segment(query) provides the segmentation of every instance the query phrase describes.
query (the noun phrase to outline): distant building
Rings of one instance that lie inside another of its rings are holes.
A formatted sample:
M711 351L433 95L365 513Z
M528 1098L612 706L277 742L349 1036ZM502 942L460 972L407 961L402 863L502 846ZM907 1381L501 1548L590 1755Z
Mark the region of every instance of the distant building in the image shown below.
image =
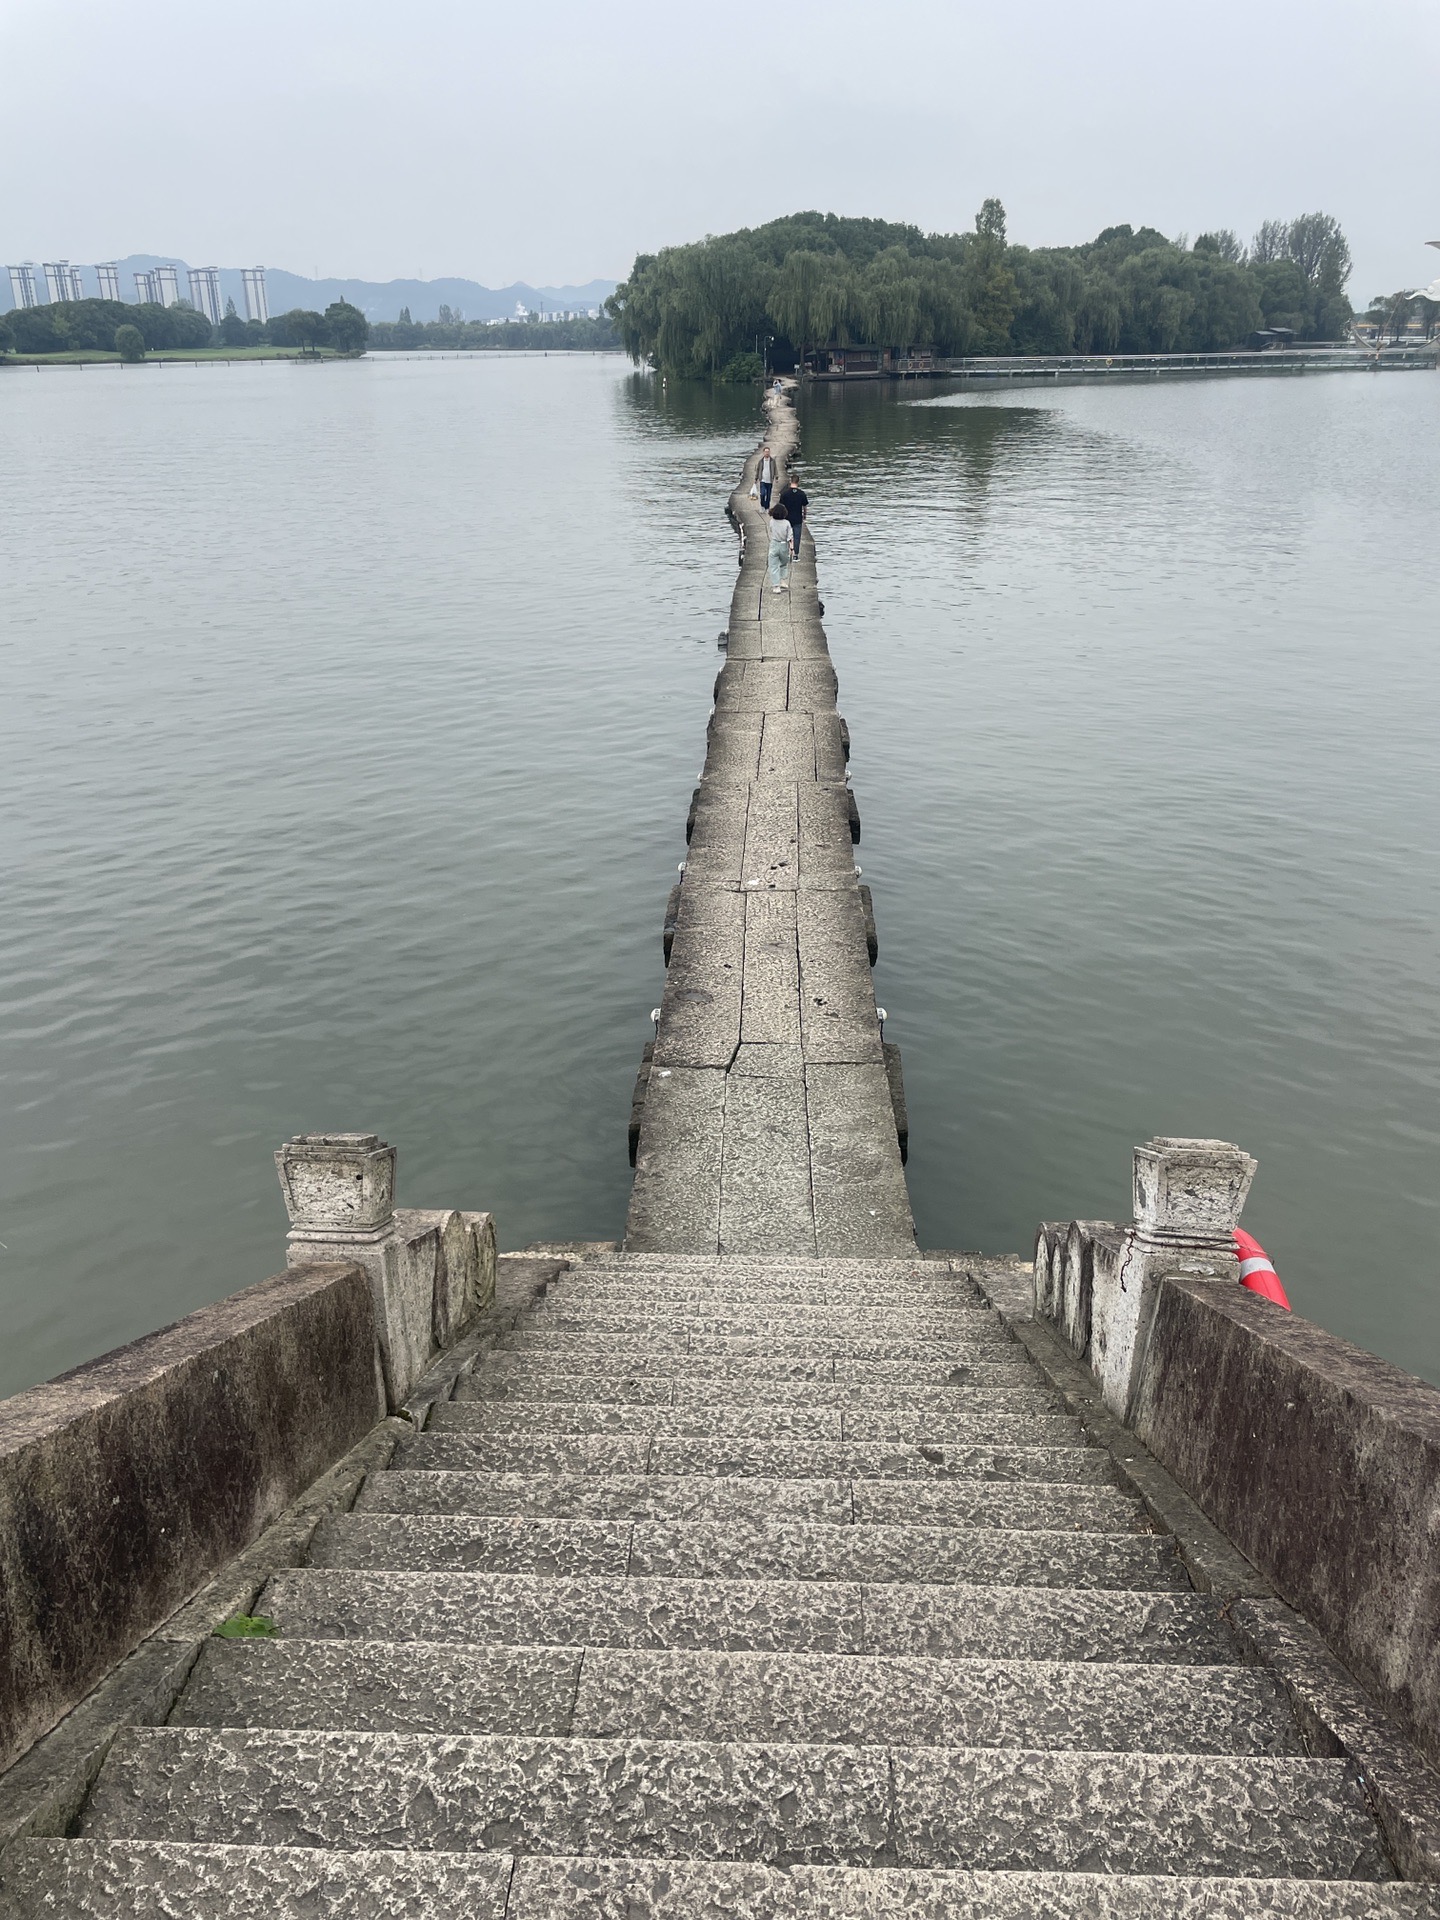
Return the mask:
M214 267L187 269L191 304L217 327L223 318L223 307L220 290L219 270Z
M159 302L163 306L168 308L176 305L180 298L177 270L174 265L162 265L154 271L153 278L156 286Z
M9 266L8 270L11 284L13 302L16 308L29 309L42 304L36 282L36 270L35 262Z
M120 290L118 267L115 263L101 263L95 269L99 286L99 295L101 299L118 302L122 298Z
M155 274L144 270L135 270L134 275L137 301L142 304L160 304Z
M83 289L78 268L72 268L69 261L45 262L43 269L51 303L83 299Z
M269 318L268 301L265 276L266 270L263 266L242 269L242 277L247 320L267 322Z

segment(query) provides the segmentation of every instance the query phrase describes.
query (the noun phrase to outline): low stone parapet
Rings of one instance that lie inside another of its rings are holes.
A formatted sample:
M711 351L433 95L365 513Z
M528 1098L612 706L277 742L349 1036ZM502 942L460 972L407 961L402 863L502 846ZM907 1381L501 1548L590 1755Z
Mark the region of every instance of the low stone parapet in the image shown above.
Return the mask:
M1135 1432L1210 1517L1274 1584L1281 1596L1311 1621L1360 1680L1382 1699L1434 1762L1440 1762L1440 1389L1245 1290L1174 1276L1161 1289L1133 1418Z
M298 1266L0 1405L0 1769L48 1729L221 1565L255 1539L298 1495L372 1428L385 1412L371 1293L365 1274L353 1263Z
M1107 1404L1283 1599L1305 1616L1434 1762L1440 1763L1440 1390L1242 1287L1231 1241L1255 1164L1228 1142L1163 1139L1136 1150L1134 1222L1045 1222L1037 1234L1034 1274L1035 1310L1091 1369Z

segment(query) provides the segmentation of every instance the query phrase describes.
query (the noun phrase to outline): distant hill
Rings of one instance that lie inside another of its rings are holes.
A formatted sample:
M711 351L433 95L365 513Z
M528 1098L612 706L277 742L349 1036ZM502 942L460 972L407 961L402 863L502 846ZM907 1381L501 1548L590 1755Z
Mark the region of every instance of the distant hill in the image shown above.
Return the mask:
M378 283L355 279L312 279L277 268L267 268L267 292L272 315L298 307L319 310L342 298L359 308L371 321L396 321L404 307L416 322L438 319L441 304L471 320L512 318L519 308L538 312L586 310L597 306L616 289L614 280L594 280L584 285L534 287L522 282L494 290L466 278L449 278L426 281L410 279ZM185 262L177 256L141 255L131 255L118 262L122 297L135 300L133 272L171 263L177 267L182 296L186 295ZM243 318L245 311L240 267L220 269L222 297L232 299ZM86 297L98 296L98 282L92 265L79 268ZM8 277L0 278L0 313L13 305Z

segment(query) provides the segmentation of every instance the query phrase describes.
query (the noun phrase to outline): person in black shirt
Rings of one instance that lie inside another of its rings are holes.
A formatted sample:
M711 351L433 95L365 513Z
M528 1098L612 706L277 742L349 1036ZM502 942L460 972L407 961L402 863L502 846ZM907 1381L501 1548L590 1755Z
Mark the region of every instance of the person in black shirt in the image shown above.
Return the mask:
M778 498L778 503L783 506L790 521L795 557L800 557L802 531L807 515L808 497L800 487L797 480L793 476L788 479Z

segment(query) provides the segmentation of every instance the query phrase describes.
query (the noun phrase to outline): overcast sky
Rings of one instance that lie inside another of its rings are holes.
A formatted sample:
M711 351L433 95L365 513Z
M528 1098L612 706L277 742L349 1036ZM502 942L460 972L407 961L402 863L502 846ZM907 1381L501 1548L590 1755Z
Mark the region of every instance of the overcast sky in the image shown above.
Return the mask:
M198 264L260 262L301 272L366 277L465 275L493 285L622 277L636 253L809 207L911 220L930 230L967 226L984 195L1003 198L1012 239L1035 245L1081 241L1111 222L1149 223L1170 234L1228 224L1247 237L1260 219L1322 208L1339 216L1357 257L1352 298L1429 280L1440 267L1440 194L1433 153L1440 98L1440 0L1215 0L1203 9L1152 0L858 3L620 8L547 0L532 6L469 0L250 0L220 8L183 0L0 0L0 242L5 260L65 257L84 263L152 249Z

